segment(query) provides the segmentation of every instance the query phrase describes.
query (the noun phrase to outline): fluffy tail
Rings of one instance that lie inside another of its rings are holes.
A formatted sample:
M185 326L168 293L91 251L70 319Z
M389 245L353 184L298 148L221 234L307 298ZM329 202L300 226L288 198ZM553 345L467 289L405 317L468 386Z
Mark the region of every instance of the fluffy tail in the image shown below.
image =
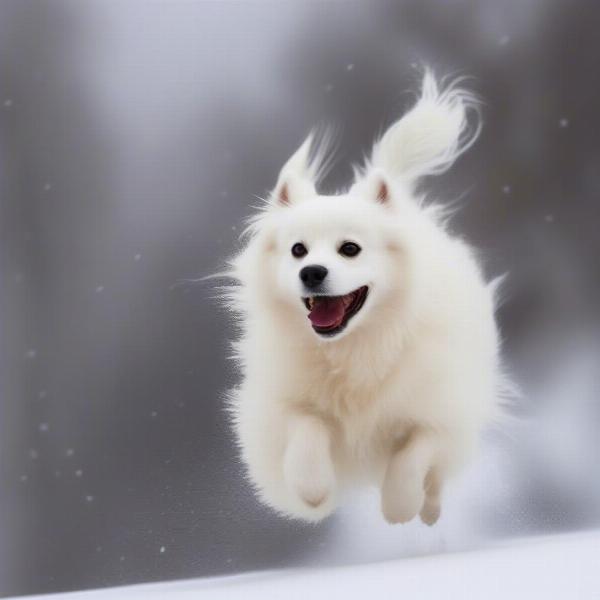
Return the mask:
M391 126L374 146L370 166L381 169L391 177L401 179L408 184L413 184L423 176L440 174L450 168L454 161L474 143L478 136L481 128L478 100L474 94L458 86L463 79L458 79L441 88L430 70L426 70L422 81L421 94L415 105L399 120Z

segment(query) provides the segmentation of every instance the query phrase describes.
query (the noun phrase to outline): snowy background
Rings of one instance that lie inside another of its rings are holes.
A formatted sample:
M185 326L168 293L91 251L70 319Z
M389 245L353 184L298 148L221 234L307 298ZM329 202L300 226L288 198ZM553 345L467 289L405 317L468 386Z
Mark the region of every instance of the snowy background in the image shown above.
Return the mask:
M0 595L37 593L284 567L358 563L484 546L503 538L600 528L600 277L598 272L600 200L600 71L598 67L600 6L592 0L419 0L388 2L144 1L0 0ZM229 329L207 286L180 282L216 271L231 251L249 204L273 184L280 165L314 124L331 121L340 129L340 160L326 183L330 191L350 180L350 162L360 159L376 134L410 103L420 61L430 62L440 73L467 73L485 101L483 138L450 174L428 183L433 195L464 203L452 226L479 246L488 274L512 273L499 317L509 361L524 390L516 424L504 432L489 432L481 460L451 489L438 527L383 525L374 492L349 500L337 515L317 527L284 522L256 504L242 481L220 395L236 378L226 358Z

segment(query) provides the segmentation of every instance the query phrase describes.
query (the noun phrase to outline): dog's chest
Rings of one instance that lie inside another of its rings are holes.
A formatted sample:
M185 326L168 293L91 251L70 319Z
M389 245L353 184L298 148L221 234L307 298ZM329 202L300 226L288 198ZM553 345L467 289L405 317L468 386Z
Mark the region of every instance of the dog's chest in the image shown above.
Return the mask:
M350 361L339 364L324 361L312 366L309 387L308 400L314 410L323 416L334 425L348 450L367 453L387 447L406 434L407 429L421 420L423 407L419 399L424 388L420 385L423 375L409 353L397 359L392 367L383 372L369 366L376 362L379 367L383 361Z
M334 426L348 447L363 448L363 450L376 440L387 436L387 430L391 428L386 399L386 388L381 382L365 380L359 382L342 369L324 369L311 381L309 400L315 410Z

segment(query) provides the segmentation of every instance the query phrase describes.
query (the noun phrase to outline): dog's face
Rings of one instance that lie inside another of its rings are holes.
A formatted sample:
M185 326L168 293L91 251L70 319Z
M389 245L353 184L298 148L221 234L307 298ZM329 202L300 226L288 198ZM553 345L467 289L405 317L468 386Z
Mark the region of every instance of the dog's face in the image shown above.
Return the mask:
M307 316L306 324L320 337L332 340L349 333L361 323L368 327L369 315L380 300L389 293L397 262L398 249L387 240L385 225L385 210L354 196L317 196L280 211L274 249L276 264L276 284L278 293L287 303Z

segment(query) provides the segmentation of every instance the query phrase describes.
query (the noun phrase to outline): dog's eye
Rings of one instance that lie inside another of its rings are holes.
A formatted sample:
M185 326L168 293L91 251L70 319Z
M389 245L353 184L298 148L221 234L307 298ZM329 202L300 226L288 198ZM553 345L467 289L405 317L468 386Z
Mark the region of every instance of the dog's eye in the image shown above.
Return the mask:
M360 253L361 249L356 243L352 242L344 242L339 249L339 253L344 256L349 257L354 257Z
M291 252L293 256L297 258L301 258L307 254L308 252L307 248L301 243L297 243L292 246Z

